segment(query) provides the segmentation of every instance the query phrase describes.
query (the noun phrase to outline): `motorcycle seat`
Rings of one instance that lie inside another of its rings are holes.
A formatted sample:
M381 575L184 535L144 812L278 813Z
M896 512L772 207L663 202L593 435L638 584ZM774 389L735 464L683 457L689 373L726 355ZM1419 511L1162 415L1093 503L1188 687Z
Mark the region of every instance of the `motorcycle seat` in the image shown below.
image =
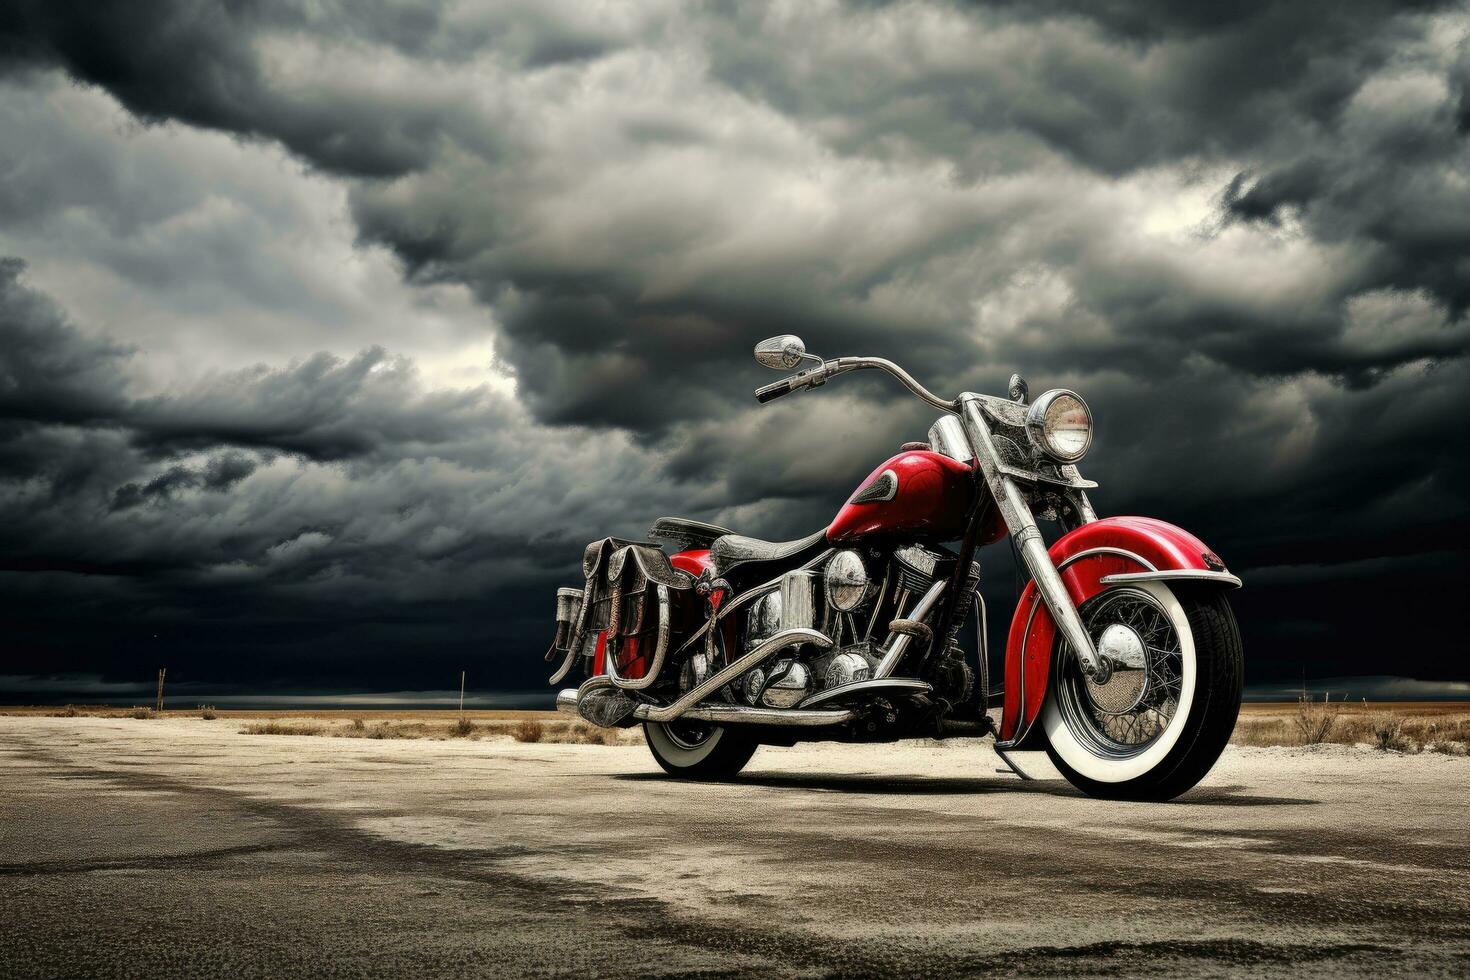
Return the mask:
M696 520L671 517L663 517L655 521L648 530L648 536L656 540L667 541L678 550L707 549L720 537L734 534L729 529Z
M736 534L727 534L715 540L709 549L715 572L722 576L728 575L734 570L759 563L786 562L797 564L817 555L826 545L826 529L824 528L808 536L791 541L773 542Z

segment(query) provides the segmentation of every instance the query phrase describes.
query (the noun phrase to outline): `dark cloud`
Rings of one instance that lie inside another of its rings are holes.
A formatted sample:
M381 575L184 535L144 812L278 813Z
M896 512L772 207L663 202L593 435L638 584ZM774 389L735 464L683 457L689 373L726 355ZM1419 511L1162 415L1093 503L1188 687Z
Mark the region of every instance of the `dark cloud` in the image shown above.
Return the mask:
M227 491L254 472L258 465L258 461L237 451L228 451L209 458L201 470L179 465L172 466L144 484L128 483L114 490L112 510L123 510L150 501L170 502L174 491L199 488L217 492Z
M24 288L18 283L25 263L15 257L0 258L0 325L5 330L0 348L0 419L11 424L22 422L104 420L116 414L123 403L123 383L116 366L119 359L127 355L127 349L109 341L85 337L72 327L49 299Z
M107 89L139 117L148 120L176 119L196 125L282 140L289 148L339 172L380 176L404 172L426 163L444 121L437 112L391 90L371 95L354 89L284 91L274 86L253 43L259 33L290 25L285 5L247 0L192 0L135 7L24 1L9 5L0 22L0 54L16 65L59 65L80 79Z
M835 8L826 4L776 9L753 5L713 27L713 71L734 87L829 128L845 152L940 153L971 172L980 173L1059 154L1110 174L1177 160L1260 150L1334 118L1368 74L1391 59L1403 42L1422 31L1414 16L1455 7L1450 3L1368 3L1114 4L1075 3L899 4ZM795 33L807 40L801 47L781 42Z
M572 3L498 4L485 12L412 1L314 5L178 1L138 9L21 1L0 12L0 112L22 139L0 149L0 245L33 258L53 298L20 283L13 262L0 278L0 467L11 567L33 570L13 593L36 651L75 650L73 667L107 675L118 645L95 640L120 623L135 665L156 626L181 649L227 633L207 670L247 677L330 675L352 650L364 675L414 687L405 657L432 647L436 670L494 646L529 687L545 589L570 570L581 540L680 511L779 536L820 527L857 479L931 419L883 378L853 378L757 412L749 345L769 333L800 332L817 352L891 355L939 390L1000 390L1011 370L1084 391L1101 419L1093 474L1102 510L1153 512L1191 527L1265 587L1240 594L1256 679L1377 672L1409 609L1415 648L1430 651L1451 635L1470 505L1455 428L1470 409L1470 195L1466 195L1470 21L1455 3L945 3L659 6L631 12ZM413 328L354 329L379 303L342 300L366 283L397 310L464 294L453 344L484 333L506 383L433 381ZM392 255L406 300L367 276L328 289L306 246L281 252L313 203L336 194L355 256ZM78 118L95 104L57 93L62 72L171 138L147 152ZM98 271L171 309L166 331L96 300ZM232 353L239 335L270 339L192 371L173 337ZM305 164L309 175L253 176L277 146ZM1406 671L1445 680L1457 669L1426 651ZM59 311L73 293L99 320L76 327ZM185 139L201 128L249 141L232 149ZM1011 567L1002 553L989 588L1000 603ZM60 614L83 603L97 634ZM149 369L171 356L186 366L158 380ZM250 154L252 176L227 172L232 155Z
M523 690L534 668L525 653L540 642L545 590L574 576L582 542L598 533L640 534L642 518L601 487L644 487L647 501L666 508L680 492L656 487L656 459L623 440L537 427L515 404L487 389L427 391L408 362L372 348L346 361L324 355L281 369L259 367L205 379L171 393L137 397L126 375L129 351L87 335L23 280L21 262L7 261L0 287L0 377L16 397L0 404L0 575L7 586L0 604L7 622L6 669L16 672L80 670L135 677L160 656L200 683L253 685L425 683L433 669L504 659Z

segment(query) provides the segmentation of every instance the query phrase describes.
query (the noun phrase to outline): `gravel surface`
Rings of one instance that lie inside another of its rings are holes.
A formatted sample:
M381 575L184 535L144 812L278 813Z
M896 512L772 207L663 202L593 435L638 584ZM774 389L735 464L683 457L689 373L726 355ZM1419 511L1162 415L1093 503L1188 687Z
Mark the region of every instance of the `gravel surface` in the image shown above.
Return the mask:
M1203 786L1172 805L1093 802L1059 781L1041 756L1022 757L1040 779L1019 783L979 741L762 749L738 784L689 785L664 779L643 747L521 744L510 741L393 741L240 735L238 721L0 717L0 976L576 976L1171 975L1466 975L1470 967L1470 760L1437 755L1397 756L1354 747L1230 749Z

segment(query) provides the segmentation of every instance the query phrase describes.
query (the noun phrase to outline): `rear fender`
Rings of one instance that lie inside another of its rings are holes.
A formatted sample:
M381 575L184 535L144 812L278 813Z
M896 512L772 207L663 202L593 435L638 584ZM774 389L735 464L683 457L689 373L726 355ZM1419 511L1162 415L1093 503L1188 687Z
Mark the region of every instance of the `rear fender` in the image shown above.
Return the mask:
M1206 545L1189 532L1163 521L1142 517L1109 517L1085 524L1060 538L1048 551L1074 603L1078 605L1110 586L1148 580L1189 580L1226 587L1239 587L1241 582ZM1022 747L1045 701L1056 631L1054 620L1039 596L1034 582L1027 583L1009 629L1005 662L1003 713L998 741L1002 747Z

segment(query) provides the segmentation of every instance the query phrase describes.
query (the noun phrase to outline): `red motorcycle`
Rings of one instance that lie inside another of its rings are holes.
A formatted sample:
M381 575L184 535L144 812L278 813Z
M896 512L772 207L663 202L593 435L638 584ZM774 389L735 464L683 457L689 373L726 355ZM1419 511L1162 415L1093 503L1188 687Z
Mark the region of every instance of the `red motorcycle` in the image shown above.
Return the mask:
M659 766L674 777L731 778L760 746L815 740L886 742L905 738L995 735L997 753L1043 748L1066 778L1089 795L1114 799L1167 800L1194 786L1210 770L1230 736L1242 697L1242 647L1226 592L1242 583L1208 547L1187 531L1150 517L1097 517L1076 464L1090 448L1094 426L1087 404L1074 392L1056 388L1029 402L1025 380L1013 375L1008 399L967 392L954 399L939 398L889 360L869 357L817 358L789 334L763 341L754 351L760 365L785 370L816 364L755 393L763 403L865 368L885 371L942 413L923 443L908 443L866 479L828 526L796 541L770 542L697 521L663 517L648 530L655 543L608 538L590 544L583 555L584 588L558 590L555 639L546 659L562 658L551 685L581 670L587 679L557 695L557 706L604 728L641 725ZM1030 576L1010 623L1002 690L991 692L977 550L1010 534ZM979 654L971 661L959 639L973 621ZM1055 521L1063 533L1048 549L1037 520ZM987 711L1000 707L999 727Z

